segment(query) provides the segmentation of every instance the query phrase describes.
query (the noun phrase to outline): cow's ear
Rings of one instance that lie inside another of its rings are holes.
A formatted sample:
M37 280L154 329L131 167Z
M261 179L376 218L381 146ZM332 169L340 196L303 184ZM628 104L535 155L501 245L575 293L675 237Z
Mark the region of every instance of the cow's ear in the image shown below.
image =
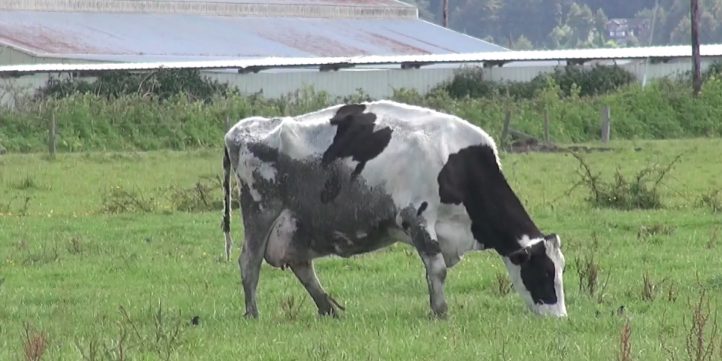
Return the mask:
M561 248L561 241L558 235L553 233L545 236L544 235L544 239L556 248Z
M531 257L528 246L524 248L520 249L509 254L508 257L513 264L517 265L521 265L527 262L528 262Z

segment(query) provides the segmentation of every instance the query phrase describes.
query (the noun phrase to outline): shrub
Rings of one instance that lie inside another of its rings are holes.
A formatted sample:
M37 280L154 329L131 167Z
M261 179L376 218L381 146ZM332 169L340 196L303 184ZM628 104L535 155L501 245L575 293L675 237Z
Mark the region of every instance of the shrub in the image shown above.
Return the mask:
M662 207L661 198L658 191L658 187L677 161L681 160L681 155L678 156L664 168L652 166L639 170L632 180L625 178L618 168L612 181L606 181L592 171L584 159L579 155L571 153L579 161L580 169L579 174L581 178L580 183L587 187L590 195L587 199L591 204L597 207L622 209L626 210L635 209L654 209Z
M452 96L457 99L466 97L479 98L483 97L490 98L505 94L515 99L532 99L540 91L546 87L549 79L558 85L562 95L566 97L575 96L590 96L604 94L624 87L634 82L635 78L633 74L617 66L596 65L591 68L576 66L557 67L552 73L539 75L528 82L497 82L485 80L482 68L466 68L456 73L453 79L442 87Z
M223 96L228 95L231 91L227 84L203 77L198 70L190 69L161 69L146 73L134 73L126 71L104 72L93 81L69 77L65 78L50 78L44 87L40 88L36 93L36 97L43 98L61 98L70 96L77 93L93 94L107 98L116 98L128 95L148 96L162 100L166 100L178 94L186 94L190 99L197 100L209 101L215 96L219 95Z

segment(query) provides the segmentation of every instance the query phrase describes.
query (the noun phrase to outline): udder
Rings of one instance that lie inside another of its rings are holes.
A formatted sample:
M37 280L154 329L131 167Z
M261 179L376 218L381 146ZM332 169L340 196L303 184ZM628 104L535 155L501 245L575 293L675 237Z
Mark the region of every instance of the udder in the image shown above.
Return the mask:
M308 253L307 249L300 247L297 241L298 221L291 210L286 209L278 216L272 225L269 233L266 247L265 258L270 265L283 268L292 263L308 260Z

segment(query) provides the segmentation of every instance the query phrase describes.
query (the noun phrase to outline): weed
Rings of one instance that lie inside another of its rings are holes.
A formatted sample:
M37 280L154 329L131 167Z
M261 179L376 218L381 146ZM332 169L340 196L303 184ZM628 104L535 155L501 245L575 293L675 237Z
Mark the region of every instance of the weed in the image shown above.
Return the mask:
M46 333L35 330L27 321L24 325L23 340L23 353L25 361L38 361L42 359L48 347L48 337Z
M503 297L510 293L512 286L511 282L507 274L500 272L496 274L496 291L499 296Z
M93 337L88 343L88 347L86 348L81 345L80 341L76 340L75 345L78 351L81 355L83 361L95 361L100 359L101 348L102 346L100 342L99 342L97 338Z
M84 245L81 239L77 237L72 237L68 242L66 246L67 251L71 254L74 255L79 255L83 253L84 249Z
M221 179L218 177L206 176L200 178L193 187L187 188L174 188L170 190L170 202L175 210L189 212L210 211L222 208L221 197L213 193L217 192L221 189Z
M188 212L195 212L210 211L223 208L220 195L214 193L221 190L220 178L212 176L202 176L192 187L184 188L178 187L158 188L152 192L143 192L136 190L129 190L119 186L112 187L102 196L101 212L109 214L128 213L149 213L161 210L161 206L168 206L173 210Z
M598 276L599 278L600 266L596 262L593 255L589 255L580 260L580 259L575 260L575 266L579 280L579 290L586 293L590 296L594 296L597 294L599 283Z
M102 196L102 203L101 212L110 214L125 213L146 213L151 212L157 209L157 205L154 197L149 196L138 191L128 190L120 186L113 186Z
M299 300L294 297L293 295L289 295L289 296L282 298L280 302L280 308L284 317L287 319L292 321L297 319L301 312L301 307L303 303L303 299Z
M29 175L28 175L24 177L24 178L17 182L12 185L14 189L21 190L27 190L36 189L40 188L33 177Z
M183 319L179 311L176 317L170 317L164 310L160 301L157 309L152 311L152 332L148 332L140 328L125 309L121 305L120 310L123 319L122 323L124 327L130 328L140 344L144 347L151 350L157 354L160 359L165 360L169 360L183 343Z
M713 249L719 242L720 233L720 229L719 227L715 227L711 229L710 233L710 237L705 246L708 249Z
M22 263L26 266L30 266L43 265L58 261L60 257L56 244L51 247L42 247L41 249L29 252L25 257Z
M330 360L331 351L330 351L329 347L323 344L315 344L307 350L308 355L314 360Z
M645 240L651 237L654 237L659 235L668 236L674 233L676 227L672 225L668 225L656 223L649 225L641 225L637 233L637 240Z
M664 280L658 283L657 283L650 277L648 273L643 273L643 283L641 295L642 299L643 300L651 302L657 298L660 285L664 283Z
M23 205L16 209L13 205L19 197L17 196L11 198L5 203L0 203L0 213L8 213L10 214L15 213L21 216L26 216L28 213L29 204L32 197L26 196L24 199Z
M125 327L120 326L120 331L117 339L113 339L108 344L100 340L94 336L90 338L86 347L78 340L75 341L75 345L82 358L83 361L110 360L113 361L123 361L127 360L127 348L126 343L128 336L127 331Z
M654 209L663 207L658 190L659 186L665 177L673 167L681 158L681 154L676 157L665 167L651 166L639 170L632 180L626 179L619 169L615 172L613 181L606 181L593 172L585 160L579 154L571 153L578 161L580 168L578 173L581 178L580 182L587 186L590 196L587 200L593 205L602 208L612 208L628 210L633 209Z
M679 291L677 287L674 283L670 282L668 285L667 289L666 296L667 301L673 303L677 300Z
M694 361L711 361L714 357L715 348L719 346L720 341L717 336L718 327L717 323L716 314L711 314L709 299L707 295L706 289L702 288L700 292L698 301L689 305L691 309L691 318L684 323L689 323L689 329L686 338L686 350L689 360Z
M27 239L23 239L25 238L21 239L16 243L16 249L19 251L24 251L28 249L28 243Z
M722 211L722 192L719 190L714 190L709 192L702 194L698 203L702 207L710 208L712 212L715 213Z
M618 361L632 361L631 354L631 327L628 319L622 328L620 332L619 351L618 357Z

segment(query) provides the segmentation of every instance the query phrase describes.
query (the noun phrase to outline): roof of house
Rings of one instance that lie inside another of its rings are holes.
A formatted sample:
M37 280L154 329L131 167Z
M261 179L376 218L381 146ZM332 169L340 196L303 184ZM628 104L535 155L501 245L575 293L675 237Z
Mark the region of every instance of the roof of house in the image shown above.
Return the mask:
M420 20L413 6L413 17L408 14L409 5L393 0L269 0L260 5L248 0L226 0L222 2L201 2L197 0L174 0L170 1L124 0L107 1L69 0L62 2L46 0L6 0L0 8L19 3L25 4L23 10L19 5L11 10L0 11L0 44L37 56L95 61L156 61L233 59L263 57L317 57L373 55L401 55L446 54L506 50L499 46ZM102 10L107 4L116 3L151 3L155 5L189 3L189 7L173 12L167 9L123 11L114 8ZM202 7L208 4L250 5L248 8L236 8L239 13L225 12L226 16L209 15ZM100 9L78 10L78 6L52 10L47 9L50 5L75 2L79 4L99 4ZM267 5L297 6L295 11L309 14L302 16L283 15ZM318 5L330 11L318 17ZM392 8L401 9L401 13L383 12ZM358 10L358 16L348 16Z

